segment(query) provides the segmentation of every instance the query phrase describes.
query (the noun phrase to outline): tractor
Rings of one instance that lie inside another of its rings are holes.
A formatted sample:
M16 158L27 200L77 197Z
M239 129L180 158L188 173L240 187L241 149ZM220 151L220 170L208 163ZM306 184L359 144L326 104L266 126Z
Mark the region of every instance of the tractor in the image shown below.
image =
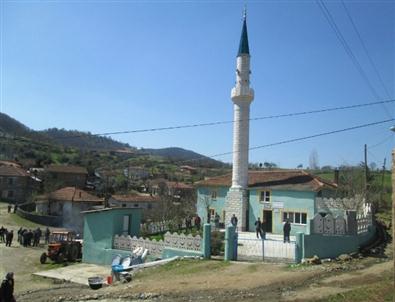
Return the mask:
M62 263L66 260L72 262L82 258L82 247L81 240L76 239L76 233L71 231L55 231L50 235L48 247L48 252L44 253L40 256L40 260L41 264L44 264L48 258L57 263Z

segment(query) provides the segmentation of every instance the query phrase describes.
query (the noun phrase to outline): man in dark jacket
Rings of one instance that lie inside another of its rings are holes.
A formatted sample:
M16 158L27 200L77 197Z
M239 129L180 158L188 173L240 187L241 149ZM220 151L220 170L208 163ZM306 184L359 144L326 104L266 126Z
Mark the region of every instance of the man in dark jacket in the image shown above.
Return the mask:
M5 279L2 281L0 289L0 301L3 302L15 302L15 299L13 294L14 292L14 276L13 272L9 272L8 274L7 272Z
M259 219L255 222L256 234L256 235L258 239L261 238L262 238L262 223L260 219L260 217L257 218Z
M231 221L230 221L233 226L235 227L235 228L237 232L237 226L238 220L235 214L233 214L231 218Z
M13 230L12 230L6 233L6 246L9 246L10 247L12 243L13 237Z
M291 225L289 221L289 219L287 219L285 223L283 228L284 236L284 243L286 242L290 242L290 237Z

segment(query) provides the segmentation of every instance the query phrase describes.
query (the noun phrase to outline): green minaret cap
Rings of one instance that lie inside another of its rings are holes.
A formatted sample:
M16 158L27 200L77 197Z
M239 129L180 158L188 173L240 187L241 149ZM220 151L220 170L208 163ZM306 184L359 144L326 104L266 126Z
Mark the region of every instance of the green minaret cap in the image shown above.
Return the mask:
M239 56L243 54L249 54L248 33L247 35L246 13L244 13L244 17L242 30L240 42L238 53L238 57Z

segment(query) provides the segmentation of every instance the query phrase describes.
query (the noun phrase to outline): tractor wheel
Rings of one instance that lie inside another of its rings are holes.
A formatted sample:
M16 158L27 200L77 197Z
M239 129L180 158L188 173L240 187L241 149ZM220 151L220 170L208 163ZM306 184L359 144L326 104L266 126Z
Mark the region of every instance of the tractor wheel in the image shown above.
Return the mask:
M59 263L63 263L65 260L64 254L63 253L59 253L57 256L56 262Z
M46 253L42 253L42 255L40 257L40 263L42 264L46 263L47 258L47 254Z
M75 245L71 245L69 251L68 257L68 261L69 261L73 262L77 260L78 256L78 247Z

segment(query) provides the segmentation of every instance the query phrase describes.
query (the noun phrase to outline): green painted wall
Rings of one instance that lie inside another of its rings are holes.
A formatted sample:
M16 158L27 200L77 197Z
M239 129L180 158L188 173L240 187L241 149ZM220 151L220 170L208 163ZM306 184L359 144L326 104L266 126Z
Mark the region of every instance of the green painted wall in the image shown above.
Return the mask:
M283 211L302 212L307 213L307 225L295 224L291 224L291 235L295 235L297 232L310 233L309 221L313 218L316 212L315 209L315 202L316 192L306 191L280 190L271 190L271 202L283 202L284 208L282 209L273 209L272 220L272 226L273 234L283 234L283 223L282 219L283 215ZM225 205L226 196L229 188L225 187L197 187L197 213L202 218L202 222L205 223L207 219L206 204L205 199L211 209L212 208L220 215L222 223L223 212ZM249 204L249 231L255 231L255 227L254 224L258 217L263 218L263 213L264 205L259 201L260 191L265 190L262 188L250 189ZM215 201L211 197L211 193L213 190L217 191L217 197Z
M122 234L123 226L123 217L126 215L130 216L129 223L129 234L132 236L139 236L141 217L141 209L127 208L113 208L108 210L88 212L84 213L84 232L83 255L83 262L101 264L110 264L112 259L112 249L113 239L116 234Z
M321 258L335 258L341 254L354 252L358 251L359 247L367 243L375 237L376 231L373 226L369 231L361 235L333 236L321 235L313 234L304 236L303 253L303 258L310 258L316 255Z
M223 212L225 205L225 201L227 193L230 188L224 187L198 187L197 190L197 213L201 218L203 223L207 223L207 218L206 201L210 208L213 208L220 216L220 222L223 222ZM211 196L212 191L216 191L217 195L216 199L212 199L212 194Z
M302 212L307 213L307 224L314 216L314 210L315 192L303 191L290 191L280 190L282 191L272 190L271 193L271 202L283 202L283 208L277 209L272 209L272 226L273 234L283 234L283 221L282 219L284 211L289 212ZM249 212L249 231L255 231L255 226L254 224L258 217L263 218L264 205L259 200L261 189L250 189ZM291 235L294 235L298 232L309 233L309 225L291 224Z

